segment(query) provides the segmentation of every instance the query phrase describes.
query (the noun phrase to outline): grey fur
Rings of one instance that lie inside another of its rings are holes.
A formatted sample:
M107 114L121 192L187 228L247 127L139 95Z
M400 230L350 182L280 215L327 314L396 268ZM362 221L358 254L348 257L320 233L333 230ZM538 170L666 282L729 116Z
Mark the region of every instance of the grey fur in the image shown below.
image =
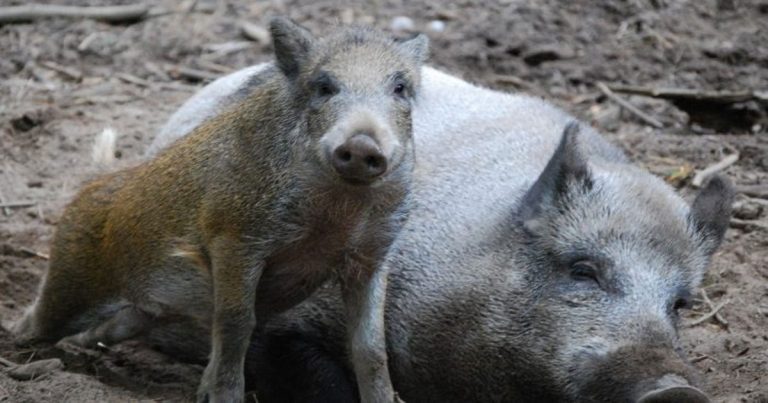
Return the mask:
M407 402L435 402L635 401L643 397L685 395L700 403L696 377L679 349L673 305L697 288L726 226L733 191L727 180L717 180L701 193L692 210L666 183L628 162L624 154L587 126L563 132L571 117L541 100L486 91L426 67L422 92L413 114L417 154L410 216L386 258L390 272L386 308L386 325L390 370L397 390ZM318 291L313 298L270 322L264 336L295 332L323 346L334 346L345 328L336 288L328 286ZM223 98L211 98L196 106L215 116ZM575 268L594 268L592 275L580 274ZM346 358L338 353L332 357L344 366ZM175 114L183 117L193 101ZM677 387L664 383L674 378Z

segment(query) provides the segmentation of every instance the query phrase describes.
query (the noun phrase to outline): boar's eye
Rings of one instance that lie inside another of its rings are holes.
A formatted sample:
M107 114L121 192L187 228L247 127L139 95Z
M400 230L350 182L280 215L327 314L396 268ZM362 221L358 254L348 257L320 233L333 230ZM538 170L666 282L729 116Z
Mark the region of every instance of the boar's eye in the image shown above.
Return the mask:
M322 98L328 98L338 93L339 92L339 88L336 84L335 80L327 73L322 73L313 80L312 84L317 97Z
M392 80L392 94L399 98L406 98L409 94L409 80L405 77L405 73L401 72L394 73Z
M396 95L403 96L405 92L406 87L404 83L398 83L394 86L393 93Z
M597 267L595 263L588 260L580 260L575 262L570 265L570 273L572 278L577 281L591 281L598 282L598 271Z
M322 83L318 83L317 90L317 94L322 97L326 97L334 95L337 91L333 84L329 82L320 82Z

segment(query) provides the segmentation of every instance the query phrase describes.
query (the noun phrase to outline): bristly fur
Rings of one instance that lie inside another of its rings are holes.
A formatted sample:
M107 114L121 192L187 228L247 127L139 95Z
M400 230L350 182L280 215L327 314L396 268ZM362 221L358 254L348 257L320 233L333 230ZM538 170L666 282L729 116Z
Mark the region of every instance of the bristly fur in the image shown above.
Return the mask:
M34 309L15 327L19 342L66 339L77 344L114 343L143 333L155 323L182 316L195 319L211 331L211 355L198 392L201 400L241 401L244 382L241 367L255 321L265 319L300 302L327 279L338 275L346 284L344 291L350 324L349 341L363 398L372 401L393 400L387 367L382 318L377 312L383 304L383 291L369 286L387 277L379 265L406 215L413 168L411 108L419 85L424 37L400 43L370 29L349 28L321 40L286 18L274 18L271 25L278 68L265 71L222 112L141 165L104 176L86 185L64 212L54 238L49 269ZM367 184L351 183L336 171L330 161L331 151L355 135L363 135L379 147L388 169ZM94 158L105 163L115 137L107 130L95 148ZM330 95L319 91L315 78L321 72L334 78L337 91ZM400 83L407 91L392 91ZM392 82L399 73L401 82Z
M410 216L386 258L390 271L386 313L390 367L397 390L406 401L481 401L485 402L594 401L635 401L645 392L657 391L670 373L687 396L699 396L694 388L698 378L685 359L676 336L676 301L693 295L727 226L733 190L726 180L718 179L702 191L690 207L664 181L631 164L624 154L585 124L579 124L578 139L565 148L572 160L560 167L583 167L576 176L572 169L548 170L559 178L542 177L562 141L564 128L574 119L540 99L485 90L430 68L424 68L419 100L413 112L416 159ZM337 290L323 287L308 301L272 320L252 348L281 345L266 358L247 360L253 371L275 375L270 379L259 379L283 391L299 390L304 395L331 393L319 373L338 374L348 370L348 360L339 341L345 333L344 314ZM193 115L215 116L228 104L227 95L195 98L173 115L181 121ZM572 264L585 260L596 266L595 280L572 275ZM155 144L187 133L172 119ZM224 78L234 86L265 66L255 66ZM317 358L302 369L276 364L272 357L284 357L280 362L302 363L307 356ZM287 379L315 380L314 387L289 383ZM525 229L523 217L535 220L538 225ZM530 190L538 189L549 197L534 197ZM274 341L287 333L292 336L283 344ZM203 91L216 91L216 83Z

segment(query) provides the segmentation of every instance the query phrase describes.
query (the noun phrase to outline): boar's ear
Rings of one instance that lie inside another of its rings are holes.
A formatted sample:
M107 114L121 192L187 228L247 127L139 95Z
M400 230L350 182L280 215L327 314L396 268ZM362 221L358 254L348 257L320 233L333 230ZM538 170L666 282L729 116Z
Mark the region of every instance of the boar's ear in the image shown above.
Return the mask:
M706 185L699 193L692 204L689 216L701 237L705 251L708 255L713 254L720 244L728 227L730 219L732 206L735 194L734 186L729 179L721 175L716 175L710 179Z
M550 208L556 208L555 204L559 197L567 191L569 186L579 184L590 187L592 184L587 163L578 146L579 126L578 122L571 122L566 125L559 144L543 171L524 197L518 211L520 221L530 230L542 212Z
M399 49L412 58L418 63L422 63L426 61L429 56L429 40L427 36L423 34L418 34L409 38L396 40Z
M315 41L314 37L309 31L288 18L282 17L273 17L270 22L270 28L277 64L281 71L290 79L295 78L298 74L302 65L306 61Z

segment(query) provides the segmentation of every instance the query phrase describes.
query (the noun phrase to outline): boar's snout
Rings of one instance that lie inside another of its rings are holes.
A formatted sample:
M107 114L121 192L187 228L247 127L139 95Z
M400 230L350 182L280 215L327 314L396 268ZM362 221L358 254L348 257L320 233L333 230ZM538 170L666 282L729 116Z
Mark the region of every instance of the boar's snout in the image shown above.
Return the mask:
M692 386L685 380L675 375L670 374L661 378L651 390L641 392L639 397L636 403L709 403L710 399L700 390Z
M589 357L583 362L579 372L582 376L579 394L587 401L598 402L657 403L706 403L710 401L706 394L694 386L699 379L694 371L674 349L667 347L652 347L635 345L622 347L606 355Z
M350 183L363 185L371 182L385 173L387 169L388 162L380 147L373 137L365 133L361 133L353 136L332 151L330 158L333 167L340 177Z

